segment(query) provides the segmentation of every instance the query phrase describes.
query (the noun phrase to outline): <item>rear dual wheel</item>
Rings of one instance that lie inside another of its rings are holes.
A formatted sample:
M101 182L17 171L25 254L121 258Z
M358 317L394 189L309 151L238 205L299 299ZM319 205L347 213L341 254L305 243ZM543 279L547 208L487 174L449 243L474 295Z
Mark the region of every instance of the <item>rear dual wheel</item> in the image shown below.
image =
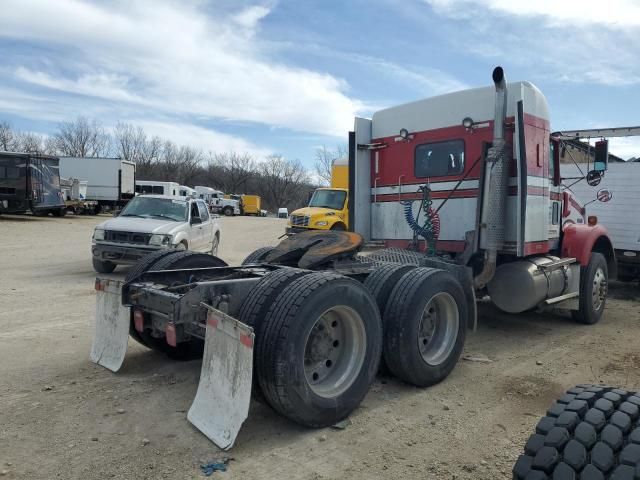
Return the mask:
M377 370L381 354L382 326L378 309L372 296L358 281L342 276L325 272L308 273L294 279L279 292L257 327L255 359L257 378L264 397L274 409L289 419L305 426L322 427L331 425L345 418L359 405L366 394Z
M464 292L459 282L449 273L443 270L431 268L415 268L406 272L397 282L390 294L384 310L383 321L385 331L384 338L384 360L391 373L405 382L421 387L429 386L438 383L449 375L457 363L465 342L467 310Z

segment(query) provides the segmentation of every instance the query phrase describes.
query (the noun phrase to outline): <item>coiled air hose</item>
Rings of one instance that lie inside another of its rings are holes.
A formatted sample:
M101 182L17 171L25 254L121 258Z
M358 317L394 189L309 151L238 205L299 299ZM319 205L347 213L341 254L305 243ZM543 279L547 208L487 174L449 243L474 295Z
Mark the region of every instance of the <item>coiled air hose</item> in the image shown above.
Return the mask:
M413 201L411 200L402 202L406 222L414 233L413 245L417 250L418 242L418 237L424 238L427 245L426 253L429 255L435 255L436 251L436 241L440 232L440 219L439 215L432 207L432 202L428 185L421 185L418 191L422 193L422 197L417 215L414 218L413 211ZM420 225L420 214L424 211L424 222Z

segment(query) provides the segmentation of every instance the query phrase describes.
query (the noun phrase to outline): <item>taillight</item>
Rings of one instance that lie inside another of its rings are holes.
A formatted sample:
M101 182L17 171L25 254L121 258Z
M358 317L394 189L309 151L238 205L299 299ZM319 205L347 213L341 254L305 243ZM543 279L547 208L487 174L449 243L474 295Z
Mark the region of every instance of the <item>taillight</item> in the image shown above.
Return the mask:
M134 310L133 315L135 329L139 332L143 332L144 328L144 312L140 310Z

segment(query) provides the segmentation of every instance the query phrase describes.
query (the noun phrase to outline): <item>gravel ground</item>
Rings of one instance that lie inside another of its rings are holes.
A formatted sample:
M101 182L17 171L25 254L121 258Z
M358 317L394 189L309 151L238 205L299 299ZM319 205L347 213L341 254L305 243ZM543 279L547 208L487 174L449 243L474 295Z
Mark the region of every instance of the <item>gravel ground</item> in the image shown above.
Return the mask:
M0 225L0 479L203 478L199 464L232 455L228 472L214 474L214 478L360 479L383 478L460 479L511 479L510 468L539 417L561 392L576 383L601 382L640 389L640 288L614 283L603 321L594 326L575 325L567 315L531 314L514 316L500 313L488 305L481 305L478 331L468 336L465 355L488 358L490 363L461 361L446 382L421 391L390 378L378 378L346 429L309 430L293 425L262 404L254 403L233 450L225 455L186 421L186 413L195 394L201 362L174 362L131 341L123 369L116 375L88 361L94 310L93 272L90 260L90 238L93 226L104 218L90 217L38 218L27 216L3 216ZM271 218L224 218L220 257L235 265L255 248L276 243L285 221ZM127 270L119 267L113 275L121 278Z

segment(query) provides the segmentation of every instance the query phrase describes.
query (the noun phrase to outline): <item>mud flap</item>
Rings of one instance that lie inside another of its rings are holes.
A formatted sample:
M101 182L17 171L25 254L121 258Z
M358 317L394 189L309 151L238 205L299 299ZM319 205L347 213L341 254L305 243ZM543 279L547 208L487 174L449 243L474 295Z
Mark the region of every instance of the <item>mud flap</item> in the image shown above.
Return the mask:
M97 293L96 298L95 328L94 337L90 357L92 361L114 372L119 370L123 362L127 350L130 321L130 308L122 305L121 300L121 291L123 282L115 280L102 278L96 278L95 288Z
M188 420L224 451L231 448L244 421L248 415L251 394L252 378L254 334L252 328L218 310L207 305L201 304L208 309L206 326L205 345L200 380L195 398L187 416Z

